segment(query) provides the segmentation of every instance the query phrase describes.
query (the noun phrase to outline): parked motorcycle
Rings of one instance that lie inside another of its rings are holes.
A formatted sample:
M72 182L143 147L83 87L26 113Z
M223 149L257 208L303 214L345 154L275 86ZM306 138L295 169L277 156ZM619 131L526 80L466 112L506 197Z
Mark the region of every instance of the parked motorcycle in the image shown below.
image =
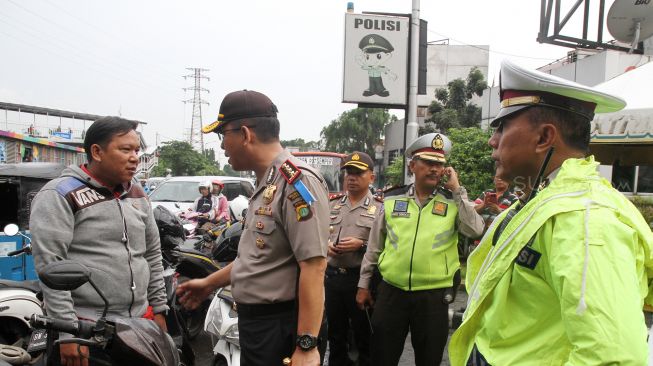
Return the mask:
M74 343L102 349L111 356L111 363L100 360L92 360L100 364L110 365L141 366L176 366L181 365L178 351L171 337L154 322L148 319L117 317L108 319L107 314L109 302L93 280L93 275L90 269L82 264L71 260L63 260L48 264L38 275L44 285L56 290L71 291L87 283L91 285L102 299L105 305L102 316L96 321L79 320L75 321L57 319L53 317L35 314L30 317L30 325L35 328L72 334L75 338L57 340L52 343L53 347L66 343Z
M213 366L240 366L240 352L238 322L238 315L234 301L229 287L219 289L209 307L204 325L204 329L209 333L217 337L217 342L215 342L213 352L214 355Z
M42 336L39 332L32 332L32 328L27 320L32 314L43 315L40 287L38 281L22 281L0 280L0 361L5 361L13 365L33 363L40 361L42 352L45 348L45 343ZM31 255L30 237L25 236L28 244L20 249L7 253L8 256ZM7 224L2 231L8 236L20 235L19 228L16 224Z

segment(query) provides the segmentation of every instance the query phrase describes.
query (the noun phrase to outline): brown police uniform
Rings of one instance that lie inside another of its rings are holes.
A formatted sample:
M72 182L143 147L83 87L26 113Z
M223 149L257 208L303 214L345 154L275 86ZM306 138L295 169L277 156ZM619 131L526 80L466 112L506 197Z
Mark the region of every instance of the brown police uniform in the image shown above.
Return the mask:
M232 291L235 300L242 309L242 304L268 304L295 301L299 271L298 262L315 257L326 257L328 232L328 193L323 178L314 170L285 150L274 161L266 175L266 181L259 182L249 204L243 233L240 240L238 254L231 271ZM288 183L285 178L286 174L279 171L282 166L301 172L299 178L317 200L309 206L292 184Z
M332 198L330 205L330 232L329 241L337 246L338 240L350 237L361 239L365 244L356 252L344 252L338 255L328 257L325 279L325 301L328 324L329 352L329 365L347 365L351 363L348 357L348 334L350 327L353 331L355 341L358 351L358 365L363 366L369 365L369 352L370 326L365 312L357 308L355 299L360 270L360 265L367 247L367 243L373 223L382 210L382 201L375 198L367 189L367 194L355 204L350 199L349 193ZM362 172L373 169L373 161L367 154L360 152L354 152L347 157L342 168L357 169Z

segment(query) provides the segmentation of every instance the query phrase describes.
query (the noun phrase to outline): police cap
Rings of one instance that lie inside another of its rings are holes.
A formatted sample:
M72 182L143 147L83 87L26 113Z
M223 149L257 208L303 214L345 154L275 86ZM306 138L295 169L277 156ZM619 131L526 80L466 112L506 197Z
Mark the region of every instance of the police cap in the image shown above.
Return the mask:
M430 133L419 137L408 146L406 150L406 157L414 159L417 158L432 161L444 163L446 162L446 157L450 152L452 147L452 143L445 135L438 133Z
M348 167L352 167L362 171L373 170L374 166L373 161L369 155L363 152L355 151L345 157L344 161L340 169L344 169Z
M377 34L369 34L362 38L359 44L359 48L365 53L378 53L382 52L389 53L394 51L394 48L388 40L381 36Z
M532 106L544 106L578 114L591 121L596 113L616 112L624 108L626 104L624 100L618 97L604 93L589 87L538 71L525 69L505 59L501 64L500 77L500 91L501 109L489 126L498 127L503 120L519 111Z
M276 117L278 109L267 96L259 92L248 90L242 90L228 93L224 98L220 106L218 118L216 121L202 128L202 133L220 132L227 123L248 118L263 117Z

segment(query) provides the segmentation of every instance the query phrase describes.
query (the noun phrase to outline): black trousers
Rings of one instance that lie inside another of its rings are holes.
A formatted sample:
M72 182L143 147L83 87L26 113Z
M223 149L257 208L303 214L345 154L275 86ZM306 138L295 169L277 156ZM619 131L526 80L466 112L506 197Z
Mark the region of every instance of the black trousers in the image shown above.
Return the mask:
M293 310L283 312L269 315L247 315L240 312L238 321L239 337L241 349L241 366L259 366L282 365L282 360L286 357L291 357L295 347L295 336L297 328L297 312Z
M328 325L329 357L329 365L340 366L346 366L352 363L348 356L348 335L350 324L354 334L354 338L359 355L359 366L370 366L369 354L370 344L370 326L365 312L357 308L355 299L358 288L359 270L344 274L340 274L327 270L325 281L326 312Z
M373 331L371 347L371 360L373 365L384 366L396 366L402 354L407 334L410 330L416 366L427 366L440 365L448 336L448 305L443 302L444 289L439 289L419 291L404 291L382 281L379 285L377 297L372 318Z

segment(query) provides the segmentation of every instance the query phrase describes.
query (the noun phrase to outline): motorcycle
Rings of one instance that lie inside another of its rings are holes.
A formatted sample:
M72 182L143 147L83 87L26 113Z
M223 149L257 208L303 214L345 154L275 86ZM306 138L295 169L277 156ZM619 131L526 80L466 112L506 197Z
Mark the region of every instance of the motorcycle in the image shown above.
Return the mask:
M55 290L72 291L87 283L89 283L103 300L105 306L101 317L97 321L79 320L75 321L63 320L48 316L35 314L30 317L30 323L33 328L72 334L75 338L55 340L51 346L56 348L59 344L72 343L103 349L111 358L111 362L90 358L96 363L105 365L146 366L181 366L179 353L172 338L154 322L149 319L117 317L111 319L107 318L109 302L94 282L91 270L82 264L68 259L48 264L38 275L43 284ZM46 352L48 356L52 353Z
M34 331L26 320L33 314L43 315L41 291L38 281L22 281L0 280L0 361L5 361L11 364L34 364L40 361L42 353L45 348L45 344L41 333ZM27 245L20 249L7 253L7 256L31 255L31 245L29 245L29 238L19 232L19 227L15 224L7 224L2 231L8 236L23 235L27 240Z
M217 342L215 342L213 352L214 355L213 366L240 366L240 352L238 322L238 315L234 301L229 287L225 287L218 290L209 307L204 325L204 329L209 333L217 337Z

